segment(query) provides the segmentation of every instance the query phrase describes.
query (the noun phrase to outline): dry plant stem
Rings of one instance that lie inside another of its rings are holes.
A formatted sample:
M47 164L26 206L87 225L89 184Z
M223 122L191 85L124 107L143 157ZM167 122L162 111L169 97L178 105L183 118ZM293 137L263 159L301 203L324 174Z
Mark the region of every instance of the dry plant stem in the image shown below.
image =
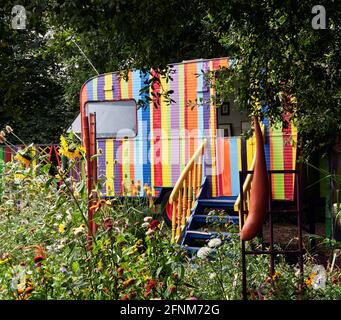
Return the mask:
M62 181L67 188L72 197L75 202L77 207L81 214L85 224L88 225L88 222L83 212L83 211L80 206L78 201L74 195L73 191L71 189L67 183L66 182L64 178L63 174L59 169L58 172L60 176ZM91 236L95 244L96 244L96 240L93 234L91 232Z
M24 141L22 140L21 140L13 131L9 133L11 134L15 137L26 147L26 145Z

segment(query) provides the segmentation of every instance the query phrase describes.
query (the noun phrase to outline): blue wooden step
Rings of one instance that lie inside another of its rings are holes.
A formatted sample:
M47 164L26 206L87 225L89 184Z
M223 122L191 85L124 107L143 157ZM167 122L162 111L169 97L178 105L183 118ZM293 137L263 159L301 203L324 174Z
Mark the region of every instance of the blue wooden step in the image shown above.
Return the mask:
M228 215L226 216L210 215L194 214L192 220L192 222L197 222L204 223L206 222L211 223L217 221L223 223L231 222L236 225L239 224L239 217L237 216L232 216Z
M186 238L189 239L193 238L198 239L203 239L208 240L212 238L220 236L224 236L226 238L230 237L231 233L225 232L221 232L211 231L207 232L205 231L191 230L187 230L186 234Z
M217 198L200 199L199 198L198 203L201 207L220 208L233 208L237 197L215 197Z

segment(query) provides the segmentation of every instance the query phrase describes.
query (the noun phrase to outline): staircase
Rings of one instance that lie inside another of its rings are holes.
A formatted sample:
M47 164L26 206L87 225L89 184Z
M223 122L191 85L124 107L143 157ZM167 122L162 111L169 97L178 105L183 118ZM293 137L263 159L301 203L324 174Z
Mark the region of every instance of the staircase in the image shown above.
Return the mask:
M198 198L195 206L192 211L192 213L188 220L179 244L185 247L190 255L195 254L198 249L203 246L206 245L209 240L216 237L227 239L231 236L231 232L235 234L239 232L239 217L235 213L233 208L237 197L231 197L202 198Z
M226 197L217 197L211 198L207 196L206 187L206 177L202 175L203 169L204 151L207 141L204 140L185 167L174 188L169 198L169 203L172 207L172 242L177 243L184 247L188 250L189 255L193 255L212 238L219 237L227 240L232 234L239 234L241 212L248 210L253 173L248 173L242 187L242 195ZM256 154L254 154L249 170L253 172L255 164ZM264 138L265 131L263 125L261 130Z
M198 249L206 244L210 239L218 236L227 239L233 233L239 233L239 216L234 213L234 208L237 197L222 197L210 198L206 196L207 181L205 175L203 178L202 169L204 150L207 140L204 141L187 164L177 182L169 198L169 203L172 207L172 241L185 247L188 251L189 255L193 255Z

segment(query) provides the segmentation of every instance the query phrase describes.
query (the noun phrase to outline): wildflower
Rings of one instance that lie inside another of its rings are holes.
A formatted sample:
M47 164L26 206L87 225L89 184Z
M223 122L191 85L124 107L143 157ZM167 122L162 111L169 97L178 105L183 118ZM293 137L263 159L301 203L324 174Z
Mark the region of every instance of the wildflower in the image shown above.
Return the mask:
M272 276L272 280L275 281L281 276L281 273L279 272L275 272Z
M148 236L154 233L154 230L149 228L145 234Z
M81 158L84 153L85 153L85 149L81 146L72 146L72 144L70 145L64 136L61 136L60 138L60 142L61 146L58 151L60 155L63 155L70 159Z
M30 165L30 161L27 156L22 155L24 154L17 153L15 157L15 159L19 161L20 162L26 166L24 167L28 167Z
M137 182L136 188L139 193L141 190L141 183L139 179Z
M146 194L149 189L149 187L147 183L145 183L144 186L144 191Z
M113 222L111 218L110 217L106 217L108 218L105 218L104 222L104 226L106 231L111 231L113 227Z
M58 228L59 232L59 233L64 234L65 232L65 228L64 224L59 224Z
M207 247L202 247L198 250L197 255L200 259L206 259L209 255L211 253L212 249Z
M141 226L143 227L141 228L149 228L150 224L148 222L144 222Z
M42 255L38 255L34 257L34 263L36 263L36 264L42 261L43 259L44 261L44 257Z
M143 295L147 298L151 293L151 292L156 285L157 285L157 281L152 279L148 279L147 281L145 294Z
M130 295L126 294L121 298L119 299L123 301L124 300L129 300L129 296Z
M326 283L326 271L323 265L315 265L312 270L312 273L316 274L312 281L312 285L313 289L317 290L318 289L325 289Z
M175 292L176 290L176 286L172 285L174 286L169 287L168 289L171 294Z
M179 274L175 272L175 273L172 274L172 278L175 280L177 280L179 278Z
M160 223L158 220L154 220L152 221L151 222L149 228L153 230L159 229Z
M83 233L85 230L85 224L82 224L82 225L73 229L74 236L75 235L77 235Z
M123 267L119 267L117 270L118 277L122 277L124 270L124 268Z
M124 287L122 288L125 288L134 284L136 281L134 278L131 278L123 282L122 286Z
M60 272L65 273L67 272L67 270L65 266L63 266L60 268Z
M209 279L211 280L215 278L216 277L216 273L214 272L209 274Z
M8 125L7 124L5 128L7 132L8 133L12 133L13 131L13 129Z
M7 259L0 260L0 265L5 264L11 260L9 258L5 258Z
M315 273L311 273L307 279L305 281L306 285L309 287L311 286L316 275Z
M212 248L216 248L220 246L222 243L221 239L219 238L215 238L211 239L208 243L208 247Z
M101 271L103 268L103 263L101 259L97 264L97 271Z
M148 216L144 218L144 222L148 222L152 220L152 217L150 216Z

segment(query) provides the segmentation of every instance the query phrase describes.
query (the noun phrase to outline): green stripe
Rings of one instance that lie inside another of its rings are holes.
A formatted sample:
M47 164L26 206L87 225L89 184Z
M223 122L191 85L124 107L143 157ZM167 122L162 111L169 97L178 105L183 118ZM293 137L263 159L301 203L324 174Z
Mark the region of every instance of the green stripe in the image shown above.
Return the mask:
M274 165L273 170L283 170L284 168L283 149L283 141L282 130L279 128L272 128L272 149L273 167ZM284 187L284 175L282 174L275 174L273 175L274 183L274 195L275 199L283 199L285 198Z

